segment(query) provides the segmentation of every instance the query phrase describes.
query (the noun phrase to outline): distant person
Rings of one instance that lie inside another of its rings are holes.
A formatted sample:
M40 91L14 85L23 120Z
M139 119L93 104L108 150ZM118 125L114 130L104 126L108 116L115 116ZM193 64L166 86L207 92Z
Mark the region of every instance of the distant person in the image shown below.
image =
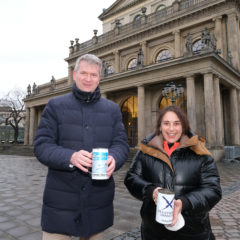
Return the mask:
M141 210L142 224L141 228L142 240L211 240L215 239L211 229L209 217L209 211L221 200L221 191L219 174L213 158L205 146L204 140L190 131L189 122L184 112L178 106L169 106L160 111L156 124L155 133L144 139L140 145L140 149L135 156L125 179L125 184L132 195L143 202ZM158 190L165 189L171 190L175 194L175 198L173 208L173 219L170 227L176 225L180 212L185 221L185 225L177 231L168 230L164 225L159 223L155 219Z
M109 227L113 225L113 216L114 182L112 174L122 166L127 158L129 149L127 142L127 136L122 121L122 116L118 105L109 100L101 97L99 86L102 64L101 60L95 56L90 54L86 54L77 59L73 74L74 82L72 92L68 94L52 98L45 107L36 135L34 143L34 151L36 156L39 161L48 167L48 171L43 199L42 215L41 224L43 232L43 240L50 240L54 239L59 240L71 239L72 236L80 237L81 240L97 240L102 239L102 232ZM107 180L92 180L89 170L92 166L92 148L107 148L109 152L107 163Z

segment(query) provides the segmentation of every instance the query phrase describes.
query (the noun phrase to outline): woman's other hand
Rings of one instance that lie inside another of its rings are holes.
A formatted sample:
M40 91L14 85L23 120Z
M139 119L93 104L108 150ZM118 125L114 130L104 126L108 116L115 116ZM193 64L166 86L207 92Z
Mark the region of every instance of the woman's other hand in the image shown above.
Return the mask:
M179 198L178 200L174 200L174 207L173 214L173 218L171 226L175 225L178 219L178 215L181 213L182 209L182 202Z

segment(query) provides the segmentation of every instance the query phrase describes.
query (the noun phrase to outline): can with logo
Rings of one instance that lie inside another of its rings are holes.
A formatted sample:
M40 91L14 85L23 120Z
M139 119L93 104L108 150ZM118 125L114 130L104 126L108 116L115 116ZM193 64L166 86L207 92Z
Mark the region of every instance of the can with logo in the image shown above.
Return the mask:
M172 222L173 216L174 198L175 196L173 192L167 189L159 189L158 192L157 204L156 209L156 216L155 220L160 223L163 224L171 224Z
M92 167L92 179L97 180L101 180L108 179L107 172L107 167L106 163L108 158L108 149L106 148L94 148L92 151L93 156Z

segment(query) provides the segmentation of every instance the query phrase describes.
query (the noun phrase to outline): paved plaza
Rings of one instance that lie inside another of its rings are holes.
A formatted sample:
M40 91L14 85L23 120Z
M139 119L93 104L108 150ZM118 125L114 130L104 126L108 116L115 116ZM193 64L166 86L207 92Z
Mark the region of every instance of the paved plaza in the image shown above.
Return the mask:
M27 157L11 155L0 155L0 240L41 240L42 235L40 225L41 208L42 200L42 196L47 168L39 163L34 157ZM230 163L222 162L217 163L221 178L221 183L223 190L223 198L210 213L213 230L217 240L240 240L240 162L234 162ZM126 170L130 166L128 161L119 172L115 173L116 191L114 203L115 209L115 219L114 226L105 231L104 236L104 240L140 240L139 226L141 221L139 215L139 210L142 203L131 197L123 184L123 180Z

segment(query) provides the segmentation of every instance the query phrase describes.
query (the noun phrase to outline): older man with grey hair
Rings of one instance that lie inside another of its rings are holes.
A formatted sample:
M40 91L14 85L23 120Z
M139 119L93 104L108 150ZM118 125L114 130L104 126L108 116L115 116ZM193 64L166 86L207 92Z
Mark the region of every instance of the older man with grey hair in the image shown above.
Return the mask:
M73 73L74 83L71 93L53 98L49 101L44 110L36 135L34 143L34 152L39 161L49 168L44 192L41 224L43 232L43 240L64 240L71 239L72 236L80 237L80 239L97 240L102 238L102 232L113 224L113 215L114 181L112 174L122 166L127 158L129 149L128 146L126 133L122 121L122 117L118 105L111 101L101 97L99 85L101 75L102 61L94 55L90 54L86 54L77 59L75 68ZM90 171L93 161L92 148L108 148L108 154L106 172L107 180L96 180L92 179Z

